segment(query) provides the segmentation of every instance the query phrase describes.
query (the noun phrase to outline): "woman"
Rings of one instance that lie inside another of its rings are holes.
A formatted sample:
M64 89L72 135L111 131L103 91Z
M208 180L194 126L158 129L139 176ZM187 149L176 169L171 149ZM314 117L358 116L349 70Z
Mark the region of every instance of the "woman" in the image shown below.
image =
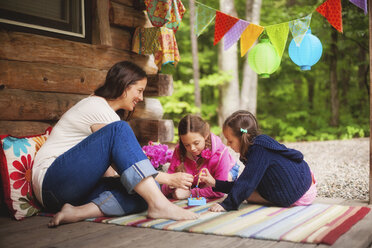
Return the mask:
M58 212L48 224L51 228L63 223L76 222L87 218L123 215L141 211L148 209L148 217L153 218L166 218L178 220L198 218L197 214L183 209L169 202L162 193L153 178L158 177L159 182L172 184L176 181L176 185L186 188L191 185L192 179L190 175L180 174L173 176L163 173L159 175L143 152L131 128L125 121L121 121L116 111L121 110L132 112L138 102L143 100L143 95L147 82L146 72L131 62L124 61L116 64L108 71L104 84L95 90L94 94L80 101L65 113L57 123L48 139L36 155L33 170L33 188L37 198L47 211ZM102 177L111 165L121 177Z

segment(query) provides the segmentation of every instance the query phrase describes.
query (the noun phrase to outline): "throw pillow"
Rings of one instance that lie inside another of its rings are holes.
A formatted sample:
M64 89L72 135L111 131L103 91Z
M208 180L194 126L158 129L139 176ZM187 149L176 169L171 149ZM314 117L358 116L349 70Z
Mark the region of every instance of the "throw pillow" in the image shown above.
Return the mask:
M0 135L0 170L4 199L10 213L18 220L34 215L40 211L40 207L33 193L32 186L32 169L36 152L40 149L41 145L45 142L53 127L49 127L44 134L22 137L16 137L9 135Z

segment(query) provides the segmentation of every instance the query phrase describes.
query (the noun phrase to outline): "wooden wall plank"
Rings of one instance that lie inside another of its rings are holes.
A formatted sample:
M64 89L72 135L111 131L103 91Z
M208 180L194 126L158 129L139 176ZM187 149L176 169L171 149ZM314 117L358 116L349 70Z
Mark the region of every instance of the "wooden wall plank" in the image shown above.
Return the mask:
M89 95L57 93L41 92L29 91L14 89L4 89L0 91L0 120L18 120L53 121L60 119L63 113L64 113L75 104L82 99ZM161 119L163 115L162 105L158 99L146 98L143 101L138 103L134 114L132 118L153 119Z
M111 32L112 42L112 47L118 49L131 51L132 49L132 36L130 32L129 31L119 27L111 26L110 28Z
M142 145L146 144L150 141L159 142L164 143L173 141L174 135L174 128L172 120L147 120L137 119L135 120L131 120L129 123L138 139L139 143Z
M112 10L111 12L110 10L110 22L111 24L120 26L125 27L130 27L134 28L140 26L144 26L147 22L147 17L145 13L134 8L119 4L115 2L111 2Z
M20 61L31 62L44 62L69 66L74 67L81 67L97 69L108 69L117 62L125 60L132 61L141 67L149 74L156 74L159 70L149 56L141 55L128 51L111 48L106 48L94 45L59 39L55 38L32 34L0 30L0 59Z
M164 74L156 74L152 75L148 75L148 81L145 92L144 93L145 96L171 96L173 93L173 79L172 75Z
M93 19L93 23L92 42L93 44L108 47L112 46L112 39L110 29L109 14L110 0L96 0L95 3Z
M44 133L47 128L54 125L56 123L54 122L48 122L26 121L0 121L0 135L9 134L13 136L20 137L27 136L36 135Z
M10 89L19 89L36 91L51 92L85 94L92 94L95 89L104 82L108 70L98 70L90 68L79 68L47 63L38 63L3 60L0 59L0 86L2 85ZM162 74L155 74L153 75L148 75L148 83L144 95L147 96L168 96L172 94L173 90L173 80L172 75Z
M84 68L70 67L56 64L31 62L22 62L16 61L0 60L0 84L1 84L10 89L19 89L36 91L49 92L71 93L82 94L91 94L100 84L104 82L106 76L107 70L98 70L90 68Z
M121 4L132 7L134 6L134 2L141 2L138 0L111 0L111 2L113 2Z

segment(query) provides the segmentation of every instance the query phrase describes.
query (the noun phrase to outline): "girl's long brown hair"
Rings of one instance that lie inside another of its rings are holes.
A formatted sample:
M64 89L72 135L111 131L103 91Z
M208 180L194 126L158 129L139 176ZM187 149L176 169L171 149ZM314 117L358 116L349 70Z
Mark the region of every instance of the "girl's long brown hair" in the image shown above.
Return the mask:
M197 115L190 114L185 116L180 120L180 122L178 126L178 132L179 138L181 135L185 135L191 132L198 133L203 137L207 137L205 142L205 148L207 148L211 149L211 140L210 129L209 124L205 121L199 116ZM176 169L177 172L181 172L180 171L184 172L185 171L184 166L184 161L186 157L187 152L185 147L180 138L179 141L179 155L181 163ZM201 158L197 160L198 169L204 162L204 158Z
M225 121L223 125L223 130L228 127L232 130L234 136L238 137L240 140L240 160L246 160L246 156L250 146L253 144L254 140L260 133L258 124L257 120L253 114L248 111L244 110L239 110L230 115ZM246 133L241 131L243 129L247 131Z

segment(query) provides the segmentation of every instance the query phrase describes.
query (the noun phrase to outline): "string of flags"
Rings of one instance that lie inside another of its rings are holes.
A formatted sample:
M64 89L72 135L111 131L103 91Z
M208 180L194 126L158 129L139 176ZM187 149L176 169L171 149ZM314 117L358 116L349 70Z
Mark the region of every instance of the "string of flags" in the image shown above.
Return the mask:
M224 37L224 50L228 49L240 39L240 50L241 56L244 56L253 45L263 32L265 32L270 42L264 41L266 47L274 48L274 54L271 56L276 63L269 63L278 67L277 58L280 61L284 51L290 30L293 38L292 42L295 44L289 49L291 50L289 54L293 62L299 65L302 70L310 70L311 65L305 65L301 64L301 51L305 51L307 57L311 56L315 52L316 57L307 59L316 63L320 58L322 50L321 44L318 38L311 34L310 27L311 20L313 12L304 17L286 22L267 26L261 26L226 14L218 10L212 8L199 2L196 2L195 29L196 36L200 36L211 23L215 20L214 45L218 44ZM314 10L325 17L332 27L342 33L343 32L342 19L342 11L341 0L327 0ZM353 4L360 8L367 14L367 0L348 0ZM308 49L301 49L302 43L305 38L307 46L315 46L315 51L311 52L307 51ZM252 59L248 57L248 61L253 70L257 69L257 65L252 64L254 60L262 62L263 58ZM269 73L261 73L262 76L267 77ZM260 57L260 53L255 52L256 56ZM267 70L273 73L272 68ZM292 58L295 53L297 58ZM249 56L253 56L251 51Z

